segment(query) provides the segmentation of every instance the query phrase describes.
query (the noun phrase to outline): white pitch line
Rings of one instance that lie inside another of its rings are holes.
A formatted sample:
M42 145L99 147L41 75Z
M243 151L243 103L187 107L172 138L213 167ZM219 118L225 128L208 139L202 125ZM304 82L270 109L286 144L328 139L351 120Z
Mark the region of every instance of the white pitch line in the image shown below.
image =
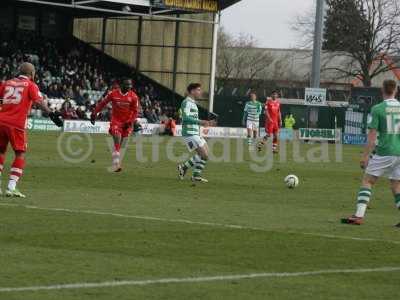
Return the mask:
M110 216L120 218L144 220L171 223L181 223L185 224L206 226L213 227L218 227L232 229L247 230L269 232L292 234L296 235L313 236L322 238L337 239L360 241L383 242L400 245L400 241L381 239L367 238L363 238L348 236L343 236L328 234L298 232L296 231L282 231L265 229L264 228L238 225L232 224L228 224L208 222L195 221L184 219L169 219L165 218L148 216L130 215L90 210L78 210L63 208L49 208L27 205L22 205L14 203L0 203L0 206L13 207L22 207L26 209L30 209L46 211L63 212L73 214L88 214L102 216Z
M325 275L339 274L370 273L400 272L400 267L381 267L383 268L355 269L322 270L305 272L285 273L257 273L233 275L224 275L201 277L168 278L141 280L108 281L93 283L88 282L84 283L62 284L43 286L11 287L6 287L0 288L0 293L26 292L29 291L33 292L47 290L83 289L94 288L104 288L126 286L143 286L165 284L199 283L222 281L238 280L264 278L282 278L299 277Z

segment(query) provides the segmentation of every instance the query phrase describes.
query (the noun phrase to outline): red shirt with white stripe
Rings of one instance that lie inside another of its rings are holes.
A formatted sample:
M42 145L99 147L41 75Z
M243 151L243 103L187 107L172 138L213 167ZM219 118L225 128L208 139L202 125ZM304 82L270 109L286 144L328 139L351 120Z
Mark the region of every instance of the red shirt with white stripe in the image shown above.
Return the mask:
M0 86L0 123L12 127L23 130L26 128L28 115L30 111L31 107L34 102L41 102L43 99L38 87L34 82L27 77L21 75L21 76L7 81Z

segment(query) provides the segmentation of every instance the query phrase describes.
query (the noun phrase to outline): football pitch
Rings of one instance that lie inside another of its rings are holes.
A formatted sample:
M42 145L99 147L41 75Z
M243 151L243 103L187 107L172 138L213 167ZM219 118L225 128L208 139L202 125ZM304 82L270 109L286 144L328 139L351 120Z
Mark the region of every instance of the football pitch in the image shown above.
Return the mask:
M280 299L398 299L400 274L400 230L393 227L400 219L386 181L382 179L375 190L365 226L340 225L339 219L353 213L361 172L358 165L361 147L343 146L343 162L335 162L334 145L330 145L330 163L294 163L289 146L287 162L275 162L270 172L254 172L247 152L242 162L210 162L204 175L211 183L192 187L189 177L184 182L177 179L176 164L166 158L168 139L161 143L159 162L136 162L137 147L131 143L124 159L124 171L119 174L108 173L111 157L105 135L93 136L93 150L83 162L75 163L63 159L57 146L59 133L32 133L30 139L26 171L19 187L28 197L24 199L0 198L0 300L45 300L174 299ZM286 188L282 179L289 174L296 174L300 179L300 186L292 191ZM77 138L69 144L60 143L62 149L77 151L84 143ZM154 146L145 140L142 151L150 157ZM319 145L302 145L301 151L306 152ZM177 145L175 152L186 153L184 145ZM7 160L7 171L11 160L10 155ZM3 189L7 179L3 174Z

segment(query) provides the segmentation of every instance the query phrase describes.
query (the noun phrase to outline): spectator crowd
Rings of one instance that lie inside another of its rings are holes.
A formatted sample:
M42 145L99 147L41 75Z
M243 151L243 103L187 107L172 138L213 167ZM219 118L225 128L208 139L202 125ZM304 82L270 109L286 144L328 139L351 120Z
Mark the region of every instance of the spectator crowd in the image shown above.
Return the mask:
M37 72L35 80L41 90L48 98L51 109L60 113L64 119L77 119L88 120L94 105L106 92L118 86L118 78L112 70L110 64L104 63L105 55L99 51L77 40L68 41L67 47L60 41L39 38L29 35L13 40L0 37L0 83L17 75L19 65L26 60L36 65ZM149 123L164 123L173 118L177 118L176 107L172 105L168 99L162 101L160 94L153 84L138 75L132 77L134 87L141 101L139 117L146 118ZM99 115L101 120L108 121L110 117L110 106ZM37 113L33 109L33 114Z

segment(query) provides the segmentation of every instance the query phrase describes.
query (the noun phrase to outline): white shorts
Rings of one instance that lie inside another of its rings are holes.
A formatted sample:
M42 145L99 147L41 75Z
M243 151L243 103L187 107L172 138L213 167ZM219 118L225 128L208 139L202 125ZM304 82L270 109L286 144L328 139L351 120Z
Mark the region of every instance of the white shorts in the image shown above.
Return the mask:
M369 162L367 167L365 173L377 177L386 177L392 180L400 180L400 156L385 156L373 155Z
M246 124L247 129L254 130L254 131L259 129L259 122L251 121L247 121Z
M206 141L203 137L197 136L185 136L184 139L188 148L191 152L196 150L197 149L205 146L206 145Z

